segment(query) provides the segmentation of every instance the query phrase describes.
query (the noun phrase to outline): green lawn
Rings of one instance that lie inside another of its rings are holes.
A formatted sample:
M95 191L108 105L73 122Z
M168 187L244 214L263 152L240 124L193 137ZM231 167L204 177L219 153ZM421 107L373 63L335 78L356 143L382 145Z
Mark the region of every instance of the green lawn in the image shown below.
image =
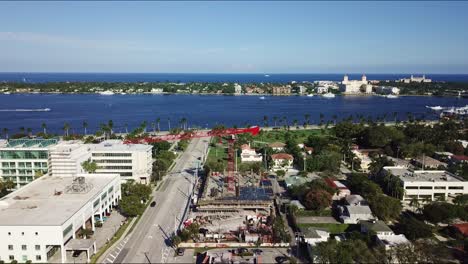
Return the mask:
M298 217L303 216L332 216L332 212L331 209L326 209L319 211L301 210L297 211L297 215Z
M337 234L354 230L356 227L356 225L342 224L335 224L321 223L318 223L314 224L298 224L299 229L300 228L315 227L327 229L331 234Z
M216 144L216 146L215 147L211 146L210 145L207 159L207 163L209 161L216 161L220 159L224 160L227 159L227 145L225 141L223 139L222 145L218 144L220 142L216 140L214 139L213 138L211 142Z
M271 131L264 131L260 134L255 137L254 136L254 141L265 142L269 143L276 142L285 142L285 136L287 132L283 129L279 130ZM329 134L329 130L311 129L307 129L309 130L294 130L288 131L293 135L297 136L297 141L301 143L302 143L307 140L307 138L311 135L325 135Z

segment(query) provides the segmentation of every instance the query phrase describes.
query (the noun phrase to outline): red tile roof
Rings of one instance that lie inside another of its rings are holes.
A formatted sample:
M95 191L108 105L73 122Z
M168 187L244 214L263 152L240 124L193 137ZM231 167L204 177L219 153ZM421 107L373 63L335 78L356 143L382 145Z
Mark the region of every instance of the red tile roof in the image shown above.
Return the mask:
M457 224L451 225L455 228L462 234L466 237L467 235L468 237L468 223L463 223L461 224Z
M462 155L454 155L450 158L460 161L466 161L468 160L468 156Z
M269 147L276 148L281 148L285 146L286 144L279 142L272 142L274 143L270 143L269 146Z
M285 160L285 159L289 160L293 160L293 156L289 154L285 153L279 153L277 154L272 154L271 157L274 161L275 160L280 159Z

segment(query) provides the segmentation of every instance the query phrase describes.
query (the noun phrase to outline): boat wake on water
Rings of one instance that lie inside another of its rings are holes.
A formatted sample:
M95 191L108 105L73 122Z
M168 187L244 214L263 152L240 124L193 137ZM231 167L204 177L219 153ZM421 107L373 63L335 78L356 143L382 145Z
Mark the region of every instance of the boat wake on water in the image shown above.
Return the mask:
M42 109L0 109L0 112L48 112L52 110L49 108L44 108Z

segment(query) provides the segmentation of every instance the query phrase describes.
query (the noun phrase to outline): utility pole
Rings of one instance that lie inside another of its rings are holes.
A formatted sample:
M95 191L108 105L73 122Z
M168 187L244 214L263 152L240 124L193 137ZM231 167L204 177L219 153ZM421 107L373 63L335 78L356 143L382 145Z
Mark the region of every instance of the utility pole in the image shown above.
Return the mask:
M304 155L303 159L304 163L304 167L303 170L306 171L306 158Z

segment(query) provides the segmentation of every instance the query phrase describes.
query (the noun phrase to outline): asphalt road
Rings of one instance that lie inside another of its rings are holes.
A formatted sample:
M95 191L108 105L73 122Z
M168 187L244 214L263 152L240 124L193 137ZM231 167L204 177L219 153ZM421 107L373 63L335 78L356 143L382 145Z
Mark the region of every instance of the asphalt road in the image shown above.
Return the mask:
M176 225L179 225L182 220L182 215L186 208L189 197L188 193L192 191L190 182L194 182L193 170L197 159L202 156L209 138L203 139L193 139L186 150L176 162L175 166L167 176L158 191L154 191L153 195L156 202L156 206L147 208L137 225L131 234L128 242L114 261L114 263L171 263L177 261L173 257L175 252L170 246L169 239L174 232Z

